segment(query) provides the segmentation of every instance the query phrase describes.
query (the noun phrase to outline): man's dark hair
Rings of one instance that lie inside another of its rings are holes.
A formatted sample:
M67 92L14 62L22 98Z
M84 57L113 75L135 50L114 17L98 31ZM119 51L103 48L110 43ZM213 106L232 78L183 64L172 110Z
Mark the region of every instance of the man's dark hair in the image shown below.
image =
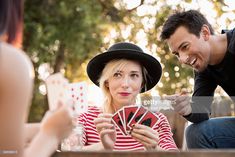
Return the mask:
M9 43L13 43L18 37L19 34L20 36L22 32L23 16L23 0L0 0L0 36L4 34L8 35L7 36L7 42Z
M188 29L189 33L195 34L195 35L199 37L201 29L204 24L208 26L211 34L214 34L214 30L213 29L205 17L199 12L195 10L188 10L190 11L178 12L177 12L169 17L164 24L163 27L161 35L161 39L164 40L169 39L172 34L174 34L174 33L178 27L183 26L187 29Z

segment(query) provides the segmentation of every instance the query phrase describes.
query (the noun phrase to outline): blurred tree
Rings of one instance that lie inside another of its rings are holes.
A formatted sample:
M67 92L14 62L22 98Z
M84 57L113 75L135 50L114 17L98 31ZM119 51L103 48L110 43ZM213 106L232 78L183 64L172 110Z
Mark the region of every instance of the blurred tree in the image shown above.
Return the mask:
M182 67L174 56L170 54L167 45L159 39L162 26L167 17L176 10L183 10L188 6L195 1L191 0L185 0L170 4L168 0L158 0L154 1L144 0L139 0L137 5L132 8L128 8L125 0L42 0L25 0L25 20L24 43L24 49L30 56L34 64L36 77L33 103L30 114L29 121L39 121L46 110L48 109L46 96L40 93L39 88L43 88L43 79L50 74L60 71L64 72L65 76L71 81L77 81L86 79L85 70L87 60L99 52L102 52L112 44L119 41L128 41L136 43L147 49L153 55L161 61L163 69L163 75L160 82L156 88L160 95L165 94L172 94L179 91L183 88L187 88L192 91L189 81L193 76L192 70ZM212 4L217 14L216 18L221 16L225 10L221 9L226 5L223 0L213 0ZM198 4L200 1L196 1Z
M115 23L122 22L124 14L115 9L114 4L115 0L89 0L91 1L81 0L36 0L33 1L27 0L25 2L25 16L24 42L23 46L25 51L29 54L34 65L35 71L35 85L33 99L29 119L30 122L35 121L40 121L43 115L48 108L47 100L46 96L41 93L40 89L43 90L44 84L43 80L50 74L58 72L64 72L65 76L71 81L76 81L86 79L85 70L86 61L99 51L103 51L102 47L107 47L107 44L102 45L102 40L110 29Z
M24 50L29 53L34 64L36 77L35 84L33 102L29 119L31 121L39 121L47 108L47 104L46 97L39 92L39 86L43 85L42 79L45 79L46 76L40 76L40 66L46 63L49 65L45 70L49 70L49 73L55 73L64 70L66 77L72 80L81 75L80 71L82 71L82 63L98 50L102 43L101 32L102 6L97 1L75 0L33 0L35 1L25 0L25 20L24 43Z

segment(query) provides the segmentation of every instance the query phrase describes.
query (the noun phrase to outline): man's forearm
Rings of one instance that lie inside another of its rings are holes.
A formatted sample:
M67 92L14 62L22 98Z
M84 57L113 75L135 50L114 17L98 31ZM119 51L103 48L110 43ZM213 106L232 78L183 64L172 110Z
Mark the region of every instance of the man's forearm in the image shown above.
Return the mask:
M192 113L186 116L184 116L184 118L193 123L198 123L209 119L209 117L208 113Z

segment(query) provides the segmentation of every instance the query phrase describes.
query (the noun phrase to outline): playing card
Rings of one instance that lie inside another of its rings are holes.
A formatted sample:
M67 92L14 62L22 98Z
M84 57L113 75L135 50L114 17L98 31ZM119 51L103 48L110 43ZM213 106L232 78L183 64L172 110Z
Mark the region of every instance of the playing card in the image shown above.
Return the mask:
M126 132L126 130L124 121L123 108L117 111L119 115L119 117L121 121L124 128L125 134Z
M68 99L70 100L71 106L75 114L79 115L79 114L84 112L87 111L88 105L88 100L87 96L88 86L86 82L79 82L75 83L72 83L68 84L68 88L67 93Z
M126 132L128 133L131 128L126 125L130 122L130 121L133 116L138 109L140 107L136 106L127 106L123 107L123 123L125 127Z
M153 127L158 123L159 119L159 117L155 114L150 111L147 111L141 118L137 123L138 124L140 124L148 126L152 128Z
M141 106L141 107L138 108L138 109L132 117L130 121L127 123L127 127L131 128L132 126L138 122L145 113L146 111L147 113L147 109L145 109L145 108Z
M47 78L45 82L46 84L47 94L49 105L49 110L55 110L57 108L58 102L59 101L60 101L64 104L68 103L67 102L66 92L68 83L68 80L66 78L65 79L61 73L58 73L51 75Z
M124 128L123 124L117 111L113 116L112 119L113 123L117 126L122 133L123 135L127 135Z

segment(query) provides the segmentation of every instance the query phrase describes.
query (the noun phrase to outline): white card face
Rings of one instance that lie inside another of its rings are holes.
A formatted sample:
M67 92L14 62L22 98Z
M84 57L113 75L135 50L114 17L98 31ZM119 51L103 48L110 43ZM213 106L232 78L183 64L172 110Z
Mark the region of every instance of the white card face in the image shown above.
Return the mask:
M87 111L88 103L87 94L88 90L88 86L86 82L80 82L76 83L72 83L68 84L68 95L67 93L68 98L72 104L73 109L75 113L75 114L79 114L84 112Z
M50 75L46 80L47 94L49 105L49 110L55 110L57 108L58 102L59 101L60 101L64 104L68 103L67 102L66 89L67 91L68 80L66 78L65 79L61 73L55 73L57 74Z

